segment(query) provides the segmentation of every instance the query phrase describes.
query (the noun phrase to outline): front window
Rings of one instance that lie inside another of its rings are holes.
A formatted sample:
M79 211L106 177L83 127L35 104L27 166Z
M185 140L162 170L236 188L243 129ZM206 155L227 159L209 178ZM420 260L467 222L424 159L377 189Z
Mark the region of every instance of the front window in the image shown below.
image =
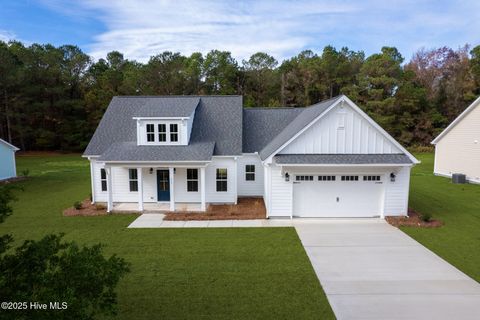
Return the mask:
M245 170L245 177L246 181L255 181L255 165L246 165Z
M166 124L158 124L158 138L159 142L165 142L166 140L167 135L166 130Z
M103 191L107 191L107 180L106 173L105 169L100 169L101 177L101 190Z
M170 141L173 142L177 142L178 140L178 124L170 124Z
M198 169L187 169L187 191L190 192L198 192Z
M130 192L137 192L138 190L138 174L137 169L129 169L129 182Z
M227 169L225 168L219 168L217 169L216 170L216 191L219 192L227 192Z
M146 126L147 138L147 142L153 142L155 141L154 124L147 124Z

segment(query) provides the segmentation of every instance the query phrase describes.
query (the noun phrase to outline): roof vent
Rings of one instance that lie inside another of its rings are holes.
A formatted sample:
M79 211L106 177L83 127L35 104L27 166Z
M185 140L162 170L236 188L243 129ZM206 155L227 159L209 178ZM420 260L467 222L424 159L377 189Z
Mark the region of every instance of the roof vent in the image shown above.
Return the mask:
M466 182L466 176L465 174L455 173L453 174L452 175L452 183L457 184L465 184Z

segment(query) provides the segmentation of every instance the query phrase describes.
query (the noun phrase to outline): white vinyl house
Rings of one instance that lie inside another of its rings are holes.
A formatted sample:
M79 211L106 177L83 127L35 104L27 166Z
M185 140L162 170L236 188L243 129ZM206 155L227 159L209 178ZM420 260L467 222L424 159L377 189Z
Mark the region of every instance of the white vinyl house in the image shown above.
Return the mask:
M451 177L453 173L465 174L468 181L474 183L480 183L480 96L468 107L442 132L431 142L435 145L435 154L434 173L440 176Z
M208 205L235 203L239 197L263 197L268 217L378 217L407 214L410 170L418 161L346 96L342 95L305 108L242 108L242 96L218 96L114 97L83 155L90 160L93 201L106 203L110 212L123 203L134 203L140 212L149 204L162 205L171 211L183 209L183 204L197 204L199 210L205 210Z

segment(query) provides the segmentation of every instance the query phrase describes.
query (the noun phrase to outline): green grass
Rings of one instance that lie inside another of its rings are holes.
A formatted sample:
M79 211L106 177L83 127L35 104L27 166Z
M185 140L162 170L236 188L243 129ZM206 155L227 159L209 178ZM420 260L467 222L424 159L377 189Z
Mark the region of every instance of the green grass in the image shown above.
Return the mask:
M467 185L452 184L448 178L433 176L433 165L434 157L432 153L417 154L417 158L423 162L413 169L411 180L410 199L410 207L422 213L431 213L434 219L440 219L445 223L444 227L433 229L402 227L402 230L480 283L480 185L466 184Z
M275 318L308 319L327 319L334 318L333 314L309 261L293 228L191 229L129 229L125 228L137 217L133 215L118 215L91 217L62 217L62 209L73 205L74 201L86 198L90 191L90 180L88 162L75 155L57 156L26 156L17 158L18 173L28 168L32 177L27 181L20 183L24 188L24 192L16 192L19 199L14 205L14 214L0 225L0 234L10 233L14 235L17 244L26 239L37 239L47 234L62 232L66 234L66 239L85 244L104 243L106 255L115 253L130 262L132 271L119 283L119 319L271 319Z

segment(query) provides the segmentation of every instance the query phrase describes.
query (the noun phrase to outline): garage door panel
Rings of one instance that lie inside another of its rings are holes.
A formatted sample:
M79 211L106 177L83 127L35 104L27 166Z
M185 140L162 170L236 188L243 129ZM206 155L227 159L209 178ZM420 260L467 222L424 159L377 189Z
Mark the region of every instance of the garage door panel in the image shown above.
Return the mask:
M363 181L363 175L357 175L359 180L349 181L342 181L339 174L334 181L319 181L317 175L313 181L294 181L293 192L293 215L300 217L371 217L380 215L383 195L383 185L381 181Z

